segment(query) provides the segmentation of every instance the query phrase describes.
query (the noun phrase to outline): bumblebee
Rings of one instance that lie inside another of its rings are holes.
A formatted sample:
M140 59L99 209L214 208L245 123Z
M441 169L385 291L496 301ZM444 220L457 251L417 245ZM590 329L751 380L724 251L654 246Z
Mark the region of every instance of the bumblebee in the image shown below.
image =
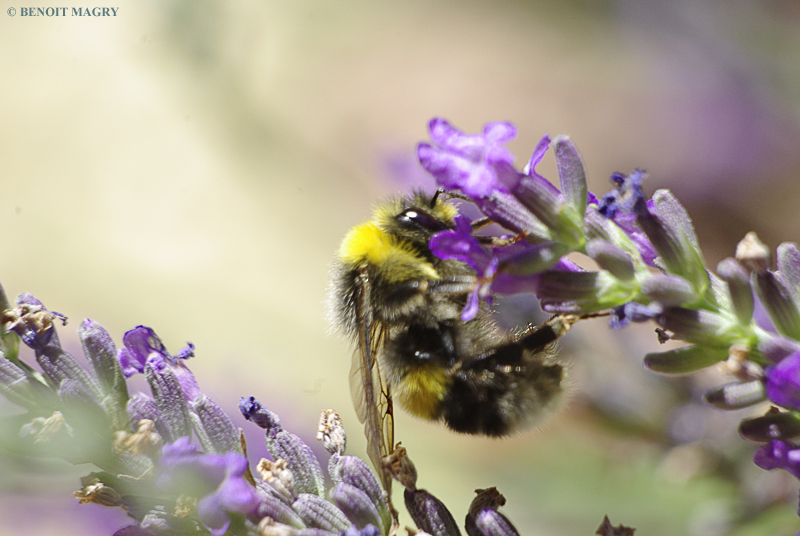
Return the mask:
M545 325L513 334L500 329L491 318L490 310L483 305L474 319L465 323L460 317L469 293L478 282L476 273L463 261L438 259L428 248L433 233L455 228L456 207L445 200L449 196L441 191L433 195L417 193L376 206L372 220L352 228L342 242L333 272L331 303L334 323L356 342L351 379L352 394L359 418L365 423L369 454L376 467L393 446L393 405L394 401L414 416L441 422L456 432L500 437L534 425L559 406L564 397L566 368L556 360L554 342L569 328L570 322L557 316Z

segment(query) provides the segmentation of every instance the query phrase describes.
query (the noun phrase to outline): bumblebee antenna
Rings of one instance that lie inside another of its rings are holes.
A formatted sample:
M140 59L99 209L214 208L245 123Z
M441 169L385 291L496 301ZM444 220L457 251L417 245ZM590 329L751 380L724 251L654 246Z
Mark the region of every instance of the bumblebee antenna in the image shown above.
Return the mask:
M434 194L431 199L430 209L434 207L440 196L457 199L465 201L470 201L469 197L459 192L454 191L450 191L443 188L439 188Z
M447 192L442 188L439 188L434 194L431 199L430 206L430 208L436 207L435 206L440 195L446 195Z

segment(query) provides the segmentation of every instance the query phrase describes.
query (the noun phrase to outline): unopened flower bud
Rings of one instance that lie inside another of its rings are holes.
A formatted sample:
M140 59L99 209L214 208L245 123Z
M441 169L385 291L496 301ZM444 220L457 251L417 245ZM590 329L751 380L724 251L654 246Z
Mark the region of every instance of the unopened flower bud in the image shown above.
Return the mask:
M368 495L363 491L357 487L343 482L335 485L331 492L331 500L357 528L365 528L369 523L377 527L383 525L377 508Z
M167 434L164 439L170 443L181 437L189 436L192 430L188 407L180 384L172 369L160 354L154 353L147 359L144 369L145 376L153 394L155 402L161 416L161 421Z
M789 440L800 436L800 415L794 412L779 412L774 408L763 416L752 418L742 420L739 426L739 433L742 438L750 441L762 443L772 440Z
M432 536L461 536L458 526L452 515L442 502L425 490L407 488L404 492L405 505L411 517L419 529Z
M206 439L204 446L208 452L220 453L231 452L243 453L236 429L231 420L218 404L202 393L191 403L191 407L199 418L199 428Z
M240 399L239 409L245 417L266 430L266 446L274 459L282 458L293 473L297 487L298 493L311 493L321 497L324 493L324 479L320 464L310 447L297 436L286 431L281 427L280 420L275 414L262 406L254 397Z
M331 503L315 494L301 493L291 506L299 515L303 521L308 527L321 529L333 532L339 532L348 528L350 523L344 513Z
M694 301L696 299L696 295L691 284L682 277L668 274L654 274L646 279L642 284L641 289L642 294L655 301L665 306L677 306Z
M257 514L258 518L268 517L274 521L282 524L297 528L304 528L305 524L297 512L294 511L286 502L275 496L267 493L262 490L259 490L260 503L258 507Z
M717 269L720 276L727 284L732 306L740 325L745 326L750 324L754 308L754 299L750 281L749 273L733 258L728 258L718 264Z
M634 266L630 259L630 255L617 246L605 240L599 239L592 239L586 245L586 253L597 262L601 268L608 271L617 279L623 281L629 281L633 279L635 274Z
M559 183L564 200L572 209L574 213L582 218L586 207L588 193L585 172L581 157L576 147L570 138L564 134L555 137L552 143L558 171Z
M652 371L667 374L687 374L708 367L725 360L729 355L725 349L714 349L697 346L688 346L682 348L656 353L648 353L644 359L644 366Z
M727 347L741 339L743 335L741 326L732 322L727 318L711 311L690 309L681 307L667 307L661 314L657 315L656 320L661 327L674 333L677 338L693 343L713 347Z
M766 397L763 382L757 380L753 380L748 382L734 383L728 384L709 392L705 396L705 400L711 405L718 409L727 410L736 410L756 404L763 401Z
M776 253L778 270L786 284L792 294L795 301L800 300L800 248L794 243L783 243L778 246Z
M757 294L776 330L783 335L796 340L800 340L800 311L792 293L786 285L781 275L766 270L755 275Z

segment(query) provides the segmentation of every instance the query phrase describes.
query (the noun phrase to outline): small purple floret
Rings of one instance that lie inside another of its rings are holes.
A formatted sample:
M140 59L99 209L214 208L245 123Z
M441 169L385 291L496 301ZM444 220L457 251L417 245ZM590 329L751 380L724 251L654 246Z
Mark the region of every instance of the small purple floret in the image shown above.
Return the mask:
M157 354L168 360L169 355L162 343L155 333L151 328L140 325L130 330L124 334L123 339L124 347L119 350L119 358L122 371L126 378L131 376L136 373L142 373L146 363L151 354Z
M795 352L786 357L774 366L765 368L765 387L768 398L776 404L786 408L800 410L800 352Z
M642 188L642 182L646 173L640 169L636 169L629 176L618 172L612 174L611 181L616 185L615 189L603 196L598 205L598 212L616 223L629 236L647 265L654 266L654 261L657 256L655 249L645 234L636 224L636 209L654 211L655 204L652 199L642 203L636 203L640 200L644 201L644 194Z
M636 302L629 302L621 306L613 309L609 322L609 327L613 330L622 328L628 325L632 322L639 323L650 321L663 312L663 306L657 303L643 304Z
M542 160L552 141L546 133L537 144L528 163L523 170L523 174L530 176L535 174L538 175L535 171L535 166L539 164Z
M491 304L493 292L507 294L536 290L538 278L534 275L511 275L498 270L503 262L513 263L513 258L537 247L522 241L502 247L489 247L482 245L472 233L471 223L465 216L458 216L455 221L456 229L435 233L430 242L430 249L437 257L447 260L453 259L464 262L477 272L477 278L475 286L468 296L467 302L461 317L465 322L473 319L479 311L481 299Z
M191 443L188 437L182 437L173 443L165 445L160 462L163 472L159 482L162 487L179 489L183 486L191 486L186 492L201 497L197 506L198 516L213 535L220 536L226 532L230 524L230 513L249 515L255 513L260 502L258 495L254 487L243 477L248 467L247 460L242 454L230 452L223 455L199 453L197 447Z

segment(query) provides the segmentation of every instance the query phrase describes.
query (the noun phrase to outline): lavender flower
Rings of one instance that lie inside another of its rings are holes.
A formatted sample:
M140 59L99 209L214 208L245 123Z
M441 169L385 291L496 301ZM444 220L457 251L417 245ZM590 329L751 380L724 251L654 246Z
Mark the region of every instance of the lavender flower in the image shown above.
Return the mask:
M431 137L437 148L422 142L418 147L418 156L426 170L435 175L442 186L450 190L460 189L467 195L476 198L486 198L498 190L506 190L515 185L519 178L519 174L513 167L514 157L502 144L516 138L517 130L512 124L502 122L486 124L481 135L467 135L457 130L444 119L437 118L430 121L429 126Z
M473 199L482 210L496 221L515 232L523 232L543 240L550 238L545 226L527 211L523 205L511 195L509 189L518 183L520 175L512 166L514 158L502 144L516 138L516 128L508 123L492 123L487 125L481 135L467 135L457 130L444 119L436 118L429 123L429 128L434 145L423 143L418 144L417 154L421 164L446 189L459 190Z
M457 219L456 228L435 235L429 246L438 257L463 261L477 272L477 281L467 300L461 319L468 321L476 315L481 302L492 303L493 295L535 291L545 312L583 316L609 312L611 328L621 328L632 322L653 321L658 327L659 341L684 340L689 346L645 356L645 366L660 373L683 374L724 362L726 371L737 380L709 392L706 401L721 409L738 409L767 399L787 410L741 421L740 434L755 441L788 440L800 435L800 271L800 247L783 243L777 250L777 270L770 269L768 249L751 233L736 247L736 257L719 263L719 277L706 268L689 213L668 190L658 190L648 201L642 188L646 173L639 169L628 175L612 174L613 190L598 199L586 190L585 173L579 154L567 137L542 138L522 173L513 168L514 157L501 145L515 137L517 129L506 123L489 123L479 135L466 135L439 118L430 122L432 144L419 144L418 159L443 188L463 192L491 220L512 232L511 237L499 237L490 246L474 237L468 220ZM550 145L554 148L561 190L535 171ZM568 252L592 257L600 269L588 270L565 264ZM758 311L767 311L769 326L760 320Z
M90 366L87 370L61 348L53 323L62 316L50 313L31 295L22 295L15 309L5 310L0 373L1 390L30 409L29 421L20 429L23 445L14 445L13 433L2 441L15 449L96 464L102 471L87 475L76 495L81 502L122 508L135 523L116 534L158 535L175 534L268 534L327 535L336 534L387 535L392 525L393 515L377 479L362 459L344 455L344 431L336 414L330 420L339 423L338 433L331 427L328 443L333 448L329 468L335 487L327 494L320 463L302 439L282 429L279 418L253 398L242 399L240 406L245 417L266 429L265 440L275 459L257 464L263 480L256 479L251 472L241 440L231 420L214 401L204 394L184 361L195 353L192 345L173 358L152 329L141 325L123 335L123 346L117 353L110 335L96 322L84 320L79 331ZM48 373L42 376L26 365L13 350L16 333L22 333L41 361L45 355ZM152 394L136 393L129 397L125 377L138 372L145 375ZM40 393L49 393L49 406L42 407Z
M159 487L175 494L187 494L200 498L197 504L197 513L199 518L212 535L219 536L226 533L231 523L231 514L252 515L256 513L260 502L256 489L245 477L248 467L247 460L241 453L229 452L223 455L200 453L195 445L191 444L188 437L181 437L175 442L164 446L159 462L161 471L158 482Z

